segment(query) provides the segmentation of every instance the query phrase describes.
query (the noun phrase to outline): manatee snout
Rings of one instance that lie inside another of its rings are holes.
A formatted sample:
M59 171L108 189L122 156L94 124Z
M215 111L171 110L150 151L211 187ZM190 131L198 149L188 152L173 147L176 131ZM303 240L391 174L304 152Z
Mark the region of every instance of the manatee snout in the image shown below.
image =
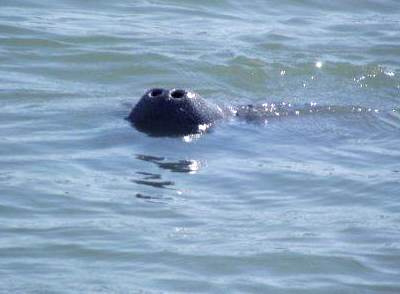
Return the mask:
M168 90L161 88L154 88L147 91L133 108L128 117L128 119L138 130L154 136L177 136L198 133L206 130L216 121L223 118L224 114L220 107L204 100L196 94L183 89L176 89Z

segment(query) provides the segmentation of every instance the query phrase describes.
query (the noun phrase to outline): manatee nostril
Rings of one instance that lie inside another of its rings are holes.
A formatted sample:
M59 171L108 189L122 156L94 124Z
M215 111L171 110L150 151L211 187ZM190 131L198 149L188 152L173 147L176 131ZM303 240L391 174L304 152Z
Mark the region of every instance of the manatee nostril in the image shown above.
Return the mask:
M179 99L184 97L186 93L186 91L182 89L175 89L170 92L170 96L173 98Z
M162 94L164 91L165 90L158 88L154 88L156 89L152 89L149 93L149 96L152 97L156 97L162 95Z

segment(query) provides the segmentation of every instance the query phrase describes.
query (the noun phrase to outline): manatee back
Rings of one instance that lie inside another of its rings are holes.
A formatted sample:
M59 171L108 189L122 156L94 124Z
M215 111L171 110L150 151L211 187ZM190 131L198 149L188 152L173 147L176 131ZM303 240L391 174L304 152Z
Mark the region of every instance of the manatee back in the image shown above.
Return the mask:
M328 115L329 114L334 115L356 113L358 114L363 113L375 113L377 110L356 106L319 105L315 103L308 103L300 105L295 105L285 102L273 102L271 103L266 103L259 105L246 105L235 108L235 116L249 122L264 122L270 119L291 116L304 116L320 114Z

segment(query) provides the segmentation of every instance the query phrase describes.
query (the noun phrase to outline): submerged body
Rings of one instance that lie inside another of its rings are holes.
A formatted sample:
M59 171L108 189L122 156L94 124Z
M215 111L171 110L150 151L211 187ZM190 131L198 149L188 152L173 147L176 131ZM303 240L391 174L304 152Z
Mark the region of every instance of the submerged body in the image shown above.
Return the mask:
M257 106L249 105L237 107L222 108L219 106L205 100L194 93L181 89L168 90L160 88L155 88L147 91L133 108L127 119L139 130L153 136L177 136L207 132L215 122L227 117L237 117L246 121L257 122L264 122L271 117L292 116L296 116L317 113L323 113L376 112L377 110L366 109L361 107L318 106L314 103L306 104L301 107L296 107L289 103L282 102L276 103L265 103Z

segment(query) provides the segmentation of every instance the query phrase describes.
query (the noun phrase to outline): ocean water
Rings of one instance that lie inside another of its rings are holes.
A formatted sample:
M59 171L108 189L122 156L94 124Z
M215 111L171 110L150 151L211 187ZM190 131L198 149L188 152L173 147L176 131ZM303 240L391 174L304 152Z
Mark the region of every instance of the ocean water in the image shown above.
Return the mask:
M281 1L197 0L80 1L76 0L0 0L0 293L86 293L167 293L322 293L375 294L400 293L400 2L396 0ZM175 138L151 137L136 130L124 119L140 96L150 87L181 88L192 90L214 103L237 106L275 101L301 105L305 103L364 109L359 112L337 112L272 118L265 122L251 123L230 119L220 123L208 134Z

